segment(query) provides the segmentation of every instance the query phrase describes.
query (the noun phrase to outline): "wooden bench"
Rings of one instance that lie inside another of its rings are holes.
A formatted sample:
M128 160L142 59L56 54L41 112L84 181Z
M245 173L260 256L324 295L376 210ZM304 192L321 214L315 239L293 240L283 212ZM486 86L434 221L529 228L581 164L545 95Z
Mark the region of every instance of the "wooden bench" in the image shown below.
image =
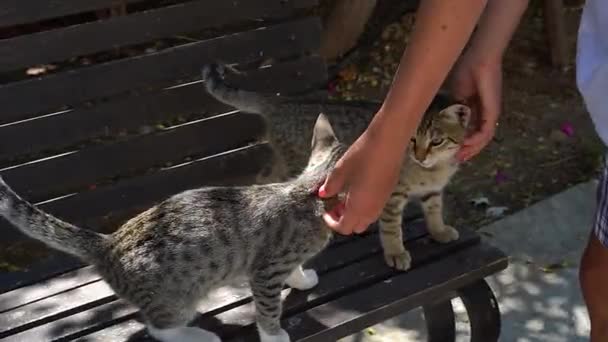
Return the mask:
M189 188L215 184L247 184L273 157L263 140L265 125L260 117L238 112L207 97L200 82L200 66L211 61L234 63L250 70L245 77L236 76L229 81L246 88L293 94L309 94L325 83L327 69L317 54L321 22L311 14L315 0L250 0L228 1L182 0L125 0L127 14L99 19L99 12L113 5L114 0L3 0L0 4L0 152L0 173L16 191L55 215L99 231L110 232L126 218L170 195ZM444 246L431 242L420 220L409 216L406 235L415 264L411 271L399 274L384 265L375 229L362 236L336 238L328 249L311 263L321 275L317 288L304 292L286 290L284 325L294 341L332 341L416 307L423 307L431 341L454 341L455 325L450 299L461 296L470 316L473 341L497 341L500 319L497 303L484 278L507 267L505 254L482 243L476 233L463 228L460 240ZM116 297L91 267L24 237L2 220L0 230L0 338L4 341L149 341L134 308ZM217 290L202 304L197 324L217 332L227 341L256 341L248 287L237 285Z

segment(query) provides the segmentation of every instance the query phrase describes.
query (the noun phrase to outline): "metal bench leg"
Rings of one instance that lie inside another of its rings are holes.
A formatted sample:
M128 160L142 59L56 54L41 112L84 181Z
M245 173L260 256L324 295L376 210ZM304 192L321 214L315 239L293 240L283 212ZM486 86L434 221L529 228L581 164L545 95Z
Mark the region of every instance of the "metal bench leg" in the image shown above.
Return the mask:
M455 341L455 320L453 308L450 300L446 300L438 303L427 305L423 307L428 336L428 342L446 342Z
M458 292L466 308L469 318L471 326L471 342L495 342L499 339L501 324L499 306L493 292L485 280L481 280L459 290Z

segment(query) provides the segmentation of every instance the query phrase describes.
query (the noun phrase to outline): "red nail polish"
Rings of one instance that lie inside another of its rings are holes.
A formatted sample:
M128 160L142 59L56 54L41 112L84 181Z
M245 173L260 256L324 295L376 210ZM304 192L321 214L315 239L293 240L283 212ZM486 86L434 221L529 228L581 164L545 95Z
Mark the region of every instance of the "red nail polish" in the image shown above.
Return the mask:
M319 187L318 193L319 197L323 197L322 198L326 197L326 192L323 186L320 189Z

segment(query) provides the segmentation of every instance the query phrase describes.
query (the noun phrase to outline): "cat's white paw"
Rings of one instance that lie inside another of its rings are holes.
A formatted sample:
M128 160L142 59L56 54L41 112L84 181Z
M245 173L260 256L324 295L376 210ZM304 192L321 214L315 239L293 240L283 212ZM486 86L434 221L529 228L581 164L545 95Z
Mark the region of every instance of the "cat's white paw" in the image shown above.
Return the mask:
M148 331L150 335L160 342L221 342L221 339L216 334L199 328L191 327L184 327L169 329L159 329L149 326L148 327Z
M279 333L275 335L271 335L267 333L258 325L258 329L260 340L260 342L291 342L290 338L288 334L285 330L281 329L280 329Z
M316 286L319 280L316 271L311 269L307 270L303 270L300 266L297 269L293 271L291 275L286 279L286 284L291 287L300 290L308 290Z
M396 269L402 271L408 270L411 266L411 257L409 251L404 251L397 254L390 254L386 253L384 254L385 260L388 266Z
M453 241L458 240L459 236L459 232L454 228L450 226L446 225L441 229L435 229L430 231L432 238L436 241L442 243L447 243Z

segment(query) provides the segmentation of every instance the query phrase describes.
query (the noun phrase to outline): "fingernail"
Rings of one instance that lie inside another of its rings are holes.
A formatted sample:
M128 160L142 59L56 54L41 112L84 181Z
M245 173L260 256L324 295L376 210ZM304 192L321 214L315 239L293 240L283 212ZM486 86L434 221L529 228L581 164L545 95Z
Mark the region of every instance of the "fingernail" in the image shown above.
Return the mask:
M319 197L326 197L327 194L325 188L323 184L319 189L318 192Z

